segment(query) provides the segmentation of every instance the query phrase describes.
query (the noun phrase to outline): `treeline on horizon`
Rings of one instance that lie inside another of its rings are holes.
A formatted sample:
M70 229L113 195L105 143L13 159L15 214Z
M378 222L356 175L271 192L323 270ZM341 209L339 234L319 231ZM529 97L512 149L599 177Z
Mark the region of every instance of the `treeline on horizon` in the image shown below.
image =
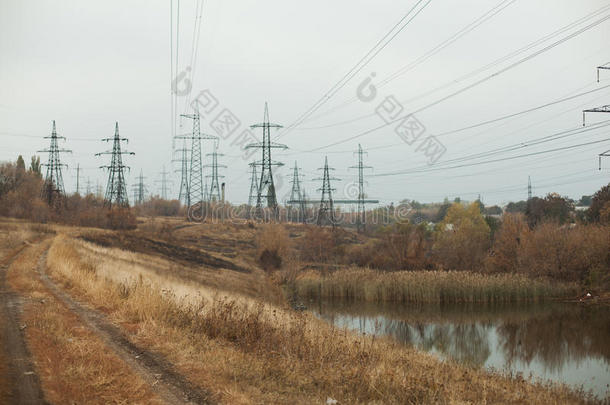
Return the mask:
M303 243L297 248L301 260L327 263L355 265L383 270L466 270L496 273L515 272L567 281L576 281L589 285L610 287L610 184L603 187L587 200L590 205L587 210L575 212L573 201L552 193L543 198L534 197L522 204L513 204L514 212L506 212L500 216L495 208L491 211L478 201L467 203L456 201L435 205L436 212L430 212L430 205L413 203L409 219L393 220L389 209L381 209L379 217L387 216L377 224L367 224L368 237L361 243L353 243L353 238L339 228L307 227ZM0 163L0 215L30 220L36 222L55 222L69 225L118 229L133 229L137 226L136 216L186 216L185 208L176 200L164 200L155 196L134 208L107 209L101 196L92 194L84 195L74 194L49 201L42 199L44 182L39 159L32 158L28 168L20 156L16 163ZM421 219L422 211L434 216L435 224Z

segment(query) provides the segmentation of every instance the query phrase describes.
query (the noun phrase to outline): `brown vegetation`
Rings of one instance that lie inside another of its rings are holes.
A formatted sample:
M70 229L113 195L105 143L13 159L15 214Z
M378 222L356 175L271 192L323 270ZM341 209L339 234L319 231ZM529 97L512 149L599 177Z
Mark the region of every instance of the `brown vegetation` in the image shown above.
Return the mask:
M532 280L526 276L506 274L488 275L463 271L415 271L381 272L368 269L354 268L334 272L323 277L313 271L299 277L296 282L299 295L312 299L328 298L333 299L381 302L424 303L459 303L466 302L491 303L550 300L554 297L565 297L577 293L577 285L573 284L552 282L547 280Z
M40 244L28 248L15 260L8 270L8 279L12 288L24 297L24 311L22 321L28 347L35 361L36 371L39 375L46 400L51 403L117 403L121 402L136 403L160 403L141 379L130 370L128 366L115 355L109 351L102 341L82 324L76 315L63 306L42 284L35 273L39 259L46 245Z
M488 272L515 272L530 275L536 277L548 277L558 280L577 281L589 286L610 288L610 230L608 226L601 225L575 226L562 226L552 223L543 223L530 230L522 215L505 215L502 227L497 235L492 254L488 257L486 263Z
M49 203L41 198L43 182L40 172L32 169L28 170L17 164L5 163L0 165L0 216L4 216L25 219L40 223L54 222L78 226L85 226L115 229L133 229L136 225L134 214L127 208L104 209L102 199L91 194L83 197L77 194L69 196L59 196Z
M287 259L288 254L291 249L291 241L286 230L283 226L275 224L267 224L260 229L257 235L257 259L261 266L267 271L280 269Z
M213 392L219 401L229 403L303 403L320 402L330 397L342 403L415 403L484 402L507 403L572 403L583 400L563 387L545 387L525 381L465 368L452 363L441 363L433 357L384 339L360 336L333 328L305 313L299 314L264 305L224 299L181 301L171 292L164 292L143 280L126 283L113 282L97 275L95 262L82 261L72 241L57 237L49 253L48 264L54 278L61 280L71 292L101 308L133 334L130 338L166 355L176 367L195 383Z

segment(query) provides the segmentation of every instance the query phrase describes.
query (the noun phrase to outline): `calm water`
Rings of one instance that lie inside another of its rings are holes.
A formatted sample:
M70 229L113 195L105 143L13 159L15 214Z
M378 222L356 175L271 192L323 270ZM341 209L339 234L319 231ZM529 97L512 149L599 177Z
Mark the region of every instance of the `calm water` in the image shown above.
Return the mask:
M599 398L610 397L610 310L606 308L586 308L571 304L538 304L502 306L459 305L443 306L435 305L417 306L366 304L350 304L331 302L311 302L309 306L318 316L339 327L344 327L368 334L389 335L407 345L412 345L445 359L450 358L469 365L523 374L523 376L561 382L593 392Z

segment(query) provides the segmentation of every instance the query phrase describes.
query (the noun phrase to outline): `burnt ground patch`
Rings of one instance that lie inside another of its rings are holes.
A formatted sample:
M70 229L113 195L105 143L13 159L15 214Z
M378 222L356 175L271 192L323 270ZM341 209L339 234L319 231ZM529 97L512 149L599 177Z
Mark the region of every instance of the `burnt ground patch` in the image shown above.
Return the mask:
M179 263L187 265L202 265L214 268L218 268L227 269L243 273L250 273L251 271L228 260L216 257L198 249L173 244L130 233L118 233L114 234L104 233L92 233L79 236L82 240L105 247L113 247L140 253L151 254L172 260Z

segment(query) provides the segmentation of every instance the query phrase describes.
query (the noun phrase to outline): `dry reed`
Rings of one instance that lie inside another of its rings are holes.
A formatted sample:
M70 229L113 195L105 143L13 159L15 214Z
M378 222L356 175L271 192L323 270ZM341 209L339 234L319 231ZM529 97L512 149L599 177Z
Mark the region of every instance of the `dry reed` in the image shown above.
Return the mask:
M381 302L385 301L402 302L431 302L446 303L469 302L487 303L546 300L556 297L572 296L577 290L577 285L565 283L555 283L544 280L533 280L523 275L509 274L489 275L463 271L416 271L382 272L359 267L335 272L325 276L311 272L298 278L296 284L299 295L311 299L325 298Z

